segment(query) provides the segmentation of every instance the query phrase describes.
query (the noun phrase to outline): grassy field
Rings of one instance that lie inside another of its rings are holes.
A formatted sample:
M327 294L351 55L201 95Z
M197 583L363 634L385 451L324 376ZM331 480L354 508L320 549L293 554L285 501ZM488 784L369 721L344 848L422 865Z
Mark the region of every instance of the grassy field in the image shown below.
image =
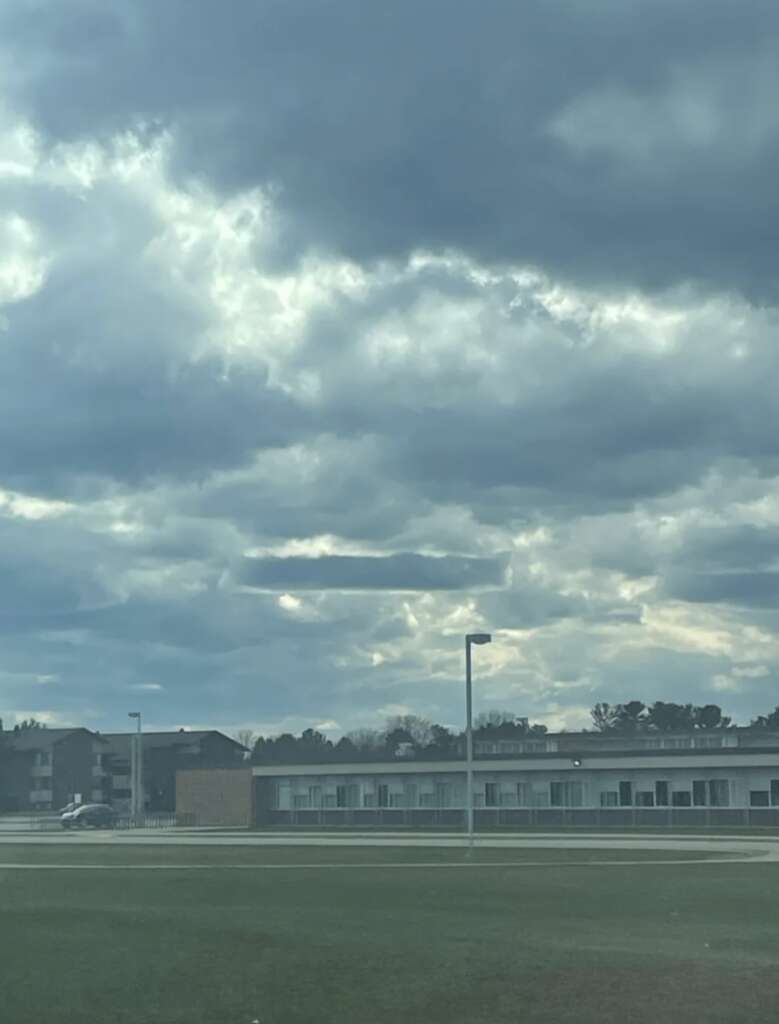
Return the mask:
M72 843L51 845L39 844L10 844L0 847L0 871L4 864L92 865L117 867L159 865L167 867L208 866L227 868L231 866L334 866L347 865L391 868L412 864L468 865L464 848L309 846L235 846L134 845L115 840L105 843L81 843L75 835ZM474 851L475 863L483 865L513 863L584 864L605 861L655 861L659 859L691 860L719 858L723 855L698 851L665 851L582 849L548 849L484 848Z
M463 862L463 850L423 849L221 848L123 847L118 844L0 848L0 862L183 865L169 870L23 871L1 868L0 950L3 1024L97 1022L186 1024L330 1024L432 1024L542 1022L546 1024L696 1024L775 1023L779 1001L779 866L767 863L621 864L619 858L639 859L634 851L478 851L489 863L453 871L436 865ZM596 855L615 862L604 866L577 862ZM218 870L189 870L183 864L218 864ZM510 857L521 866L501 867L493 861ZM262 863L290 865L286 870L262 870ZM230 869L229 864L257 864L257 870Z

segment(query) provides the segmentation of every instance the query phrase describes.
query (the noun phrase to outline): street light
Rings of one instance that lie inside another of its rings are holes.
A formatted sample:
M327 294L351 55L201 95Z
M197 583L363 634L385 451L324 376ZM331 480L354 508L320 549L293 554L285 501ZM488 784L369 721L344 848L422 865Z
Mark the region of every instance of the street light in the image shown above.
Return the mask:
M129 717L137 720L137 731L135 735L131 735L130 741L131 749L131 816L133 824L137 824L143 809L142 741L142 722L141 711L127 713Z
M486 633L475 633L465 635L466 676L466 807L469 856L472 852L474 843L473 800L473 749L472 726L472 683L471 660L471 644L484 645L491 642L491 635Z

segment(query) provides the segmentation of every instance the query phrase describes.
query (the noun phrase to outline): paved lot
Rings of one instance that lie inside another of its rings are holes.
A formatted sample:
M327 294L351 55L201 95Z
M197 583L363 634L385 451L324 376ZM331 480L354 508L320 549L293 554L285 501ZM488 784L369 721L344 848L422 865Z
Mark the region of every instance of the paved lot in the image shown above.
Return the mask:
M211 829L164 829L60 831L43 831L17 819L12 823L0 821L0 846L9 848L5 855L0 848L0 862L11 862L11 847L18 844L63 845L109 845L117 848L141 845L199 847L221 846L244 847L250 846L371 847L461 848L467 844L461 833L376 833L234 832ZM536 833L532 835L512 834L477 834L475 846L485 849L514 849L547 851L551 849L616 850L654 851L699 852L708 856L700 863L711 863L710 856L718 853L729 859L779 861L779 838L767 837L702 836L690 837L659 833L648 835L588 833L574 835L557 833Z

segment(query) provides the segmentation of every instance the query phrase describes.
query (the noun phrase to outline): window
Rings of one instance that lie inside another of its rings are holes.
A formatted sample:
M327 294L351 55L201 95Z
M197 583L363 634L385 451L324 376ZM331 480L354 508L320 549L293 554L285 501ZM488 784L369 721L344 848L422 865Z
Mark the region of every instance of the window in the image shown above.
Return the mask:
M498 787L497 783L491 782L485 783L485 806L490 807L494 807L498 805Z
M770 802L773 807L779 805L779 779L773 779L770 783Z
M750 793L750 807L769 807L769 790L752 790Z
M619 802L620 806L632 806L632 782L628 781L621 781L619 784Z
M674 791L672 794L672 807L690 807L692 803L690 791Z
M440 808L447 808L451 806L451 784L447 783L435 783L435 799L436 805Z
M693 746L696 748L713 748L722 747L723 743L722 736L700 736L693 739Z
M550 803L552 807L578 807L582 806L582 799L583 787L581 782L573 781L565 782L552 782L550 785Z
M310 806L308 794L296 794L294 797L294 809L306 809Z
M520 742L512 741L502 741L498 743L499 752L502 754L517 754L522 752L522 745Z
M636 806L641 807L654 807L655 796L652 791L637 791L636 796Z
M533 788L532 794L534 807L544 808L549 806L549 787L545 785L538 785Z
M320 808L322 805L322 799L321 786L314 785L309 787L309 803L312 808Z
M519 745L522 753L544 753L547 749L547 745L546 741L528 741Z
M394 792L390 794L390 806L397 809L406 807L404 792Z
M417 785L418 784L406 782L404 785L404 806L407 808L415 808L418 806Z
M729 785L728 780L709 780L709 805L713 807L728 807L730 802L729 799Z
M655 784L655 802L657 806L668 806L669 802L669 798L668 781L657 781Z
M377 791L378 795L378 806L381 808L389 807L389 786L386 784L380 784Z
M693 806L706 806L706 784L704 780L694 780L692 784L692 798Z
M533 805L532 788L531 783L525 782L517 782L517 804L521 807L529 807Z
M601 807L618 807L619 795L617 791L605 791L600 793L600 803Z
M38 751L35 755L34 762L36 766L49 766L51 763L51 753L48 751Z
M93 762L95 766L101 767L103 763L103 752L96 752L93 756Z
M359 787L354 784L343 784L336 787L336 807L341 808L354 808L359 806Z

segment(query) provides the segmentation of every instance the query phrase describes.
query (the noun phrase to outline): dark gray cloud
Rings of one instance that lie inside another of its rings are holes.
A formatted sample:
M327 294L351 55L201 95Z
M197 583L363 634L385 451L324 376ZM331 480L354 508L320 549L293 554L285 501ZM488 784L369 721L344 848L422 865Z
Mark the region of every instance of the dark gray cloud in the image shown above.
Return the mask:
M741 718L772 705L779 666L779 488L774 234L779 131L772 40L779 25L776 4L581 2L370 4L236 0L227 11L209 2L17 2L0 10L0 51L5 87L0 132L0 713L42 711L117 728L132 699L156 725L378 725L387 708L402 706L454 723L462 717L462 632L483 627L496 635L480 659L481 699L570 725L597 699L719 700ZM304 558L312 550L372 552Z
M214 354L197 355L204 334L212 324L204 311L161 287L154 267L143 267L143 248L155 236L152 227L142 239L135 238L136 226L122 245L101 246L99 232L92 246L89 217L82 215L70 228L84 233L84 241L57 261L43 287L31 297L8 308L0 353L0 473L6 485L43 493L66 493L80 477L106 478L131 483L162 477L197 477L209 469L243 463L257 448L289 443L304 426L306 415L290 398L269 386L264 367L230 366L225 358ZM110 209L120 236L133 220L133 211Z
M317 411L334 433L373 437L372 470L383 481L394 480L434 502L472 502L488 522L530 514L540 506L547 514L628 509L635 504L700 482L717 465L736 459L772 475L779 467L779 422L771 384L775 363L771 314L754 322L744 358L734 353L734 339L712 335L721 324L715 313L681 307L691 317L676 343L663 349L632 343L626 332L608 340L580 320L553 315L528 288L509 290L509 281L478 289L461 268L434 277L428 273L382 286L359 303L347 299L310 321L306 345L297 355L302 365L316 365L322 387ZM405 355L370 359L365 342L377 325L397 330L406 341ZM453 324L439 327L418 314L426 302L449 312ZM477 363L463 355L474 348L485 356ZM659 306L658 317L676 310Z
M261 184L274 188L284 214L283 250L330 247L363 259L396 256L416 247L456 247L488 261L530 262L580 280L667 288L687 279L763 295L775 293L766 223L775 218L779 132L774 101L777 83L771 48L779 26L777 6L764 0L740 6L726 0L673 3L495 2L483 8L437 0L370 8L358 0L341 3L236 0L227 15L208 1L115 3L108 9L79 0L64 8L58 3L7 5L2 20L10 94L55 139L120 131L134 121L175 128L181 175L198 175L227 190Z
M239 573L239 579L243 584L259 588L291 590L331 589L354 590L433 591L438 590L451 591L501 584L505 571L505 563L501 558L466 558L451 556L430 557L412 553L401 553L387 556L356 556L334 555L311 558L289 556L283 557L247 558Z
M686 564L699 570L741 570L748 569L758 572L774 567L779 559L779 528L771 525L760 527L753 524L739 524L717 527L700 526L684 537L674 553L674 564Z
M779 572L772 571L734 572L691 573L678 576L672 575L667 585L667 590L672 596L686 601L704 603L721 603L768 608L779 608Z
M210 482L191 498L200 515L220 519L227 517L251 534L280 538L290 538L336 533L361 541L381 542L398 535L411 518L429 512L433 506L414 489L382 472L383 449L374 439L345 431L340 437L321 433L308 440L305 452L293 447L266 452L250 471L227 476Z

